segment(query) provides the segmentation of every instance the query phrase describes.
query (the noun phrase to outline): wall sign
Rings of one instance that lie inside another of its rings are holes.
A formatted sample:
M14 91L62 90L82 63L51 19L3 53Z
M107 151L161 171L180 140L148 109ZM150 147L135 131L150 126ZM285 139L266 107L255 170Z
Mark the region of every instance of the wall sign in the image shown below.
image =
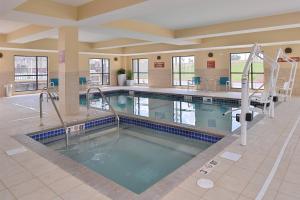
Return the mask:
M292 59L297 62L299 62L300 61L300 57L289 57ZM278 62L285 62L287 61L282 58L278 58Z
M164 62L154 62L154 68L164 68L165 64Z
M211 61L207 61L207 68L210 69L214 69L215 67L215 61L213 60L209 60Z
M67 127L66 133L67 131L67 134L72 135L77 135L81 133L81 132L85 130L85 124L78 124L73 126Z

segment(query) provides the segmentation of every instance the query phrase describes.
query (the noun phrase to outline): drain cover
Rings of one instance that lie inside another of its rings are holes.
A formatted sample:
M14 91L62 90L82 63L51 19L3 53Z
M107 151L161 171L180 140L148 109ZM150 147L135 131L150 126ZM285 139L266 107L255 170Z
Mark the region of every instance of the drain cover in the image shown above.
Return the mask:
M28 150L26 148L22 146L22 147L17 148L8 150L6 151L7 155L11 156L14 155L26 152Z
M241 155L236 153L225 151L227 152L225 152L220 156L223 158L233 161L238 161L241 157Z
M201 178L202 179L198 179L197 184L198 186L205 189L209 189L214 187L214 185L213 181L209 179L205 179Z

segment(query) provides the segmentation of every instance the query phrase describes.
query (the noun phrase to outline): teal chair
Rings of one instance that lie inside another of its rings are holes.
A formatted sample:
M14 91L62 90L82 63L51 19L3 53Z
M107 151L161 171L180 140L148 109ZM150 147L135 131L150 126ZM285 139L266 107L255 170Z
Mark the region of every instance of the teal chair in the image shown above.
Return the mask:
M201 83L201 77L192 77L192 80L188 81L188 90L190 85L195 85L198 90Z
M87 85L87 78L85 77L79 77L79 80L80 90L85 90Z
M80 77L79 80L79 84L82 85L86 85L87 84L87 80L86 77Z
M58 87L59 83L59 79L57 78L54 78L50 79L50 86L53 87Z
M229 77L220 77L219 81L219 85L221 86L225 86L226 91L228 91L230 88L230 82Z
M192 80L192 84L196 85L200 85L201 81L201 77L193 77Z

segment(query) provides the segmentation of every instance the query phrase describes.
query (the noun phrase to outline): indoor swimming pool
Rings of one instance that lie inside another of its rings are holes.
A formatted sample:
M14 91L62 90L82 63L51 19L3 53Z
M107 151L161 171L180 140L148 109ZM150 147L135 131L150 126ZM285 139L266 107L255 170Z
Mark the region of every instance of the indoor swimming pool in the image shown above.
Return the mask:
M194 139L147 128L122 123L119 131L115 126L108 127L85 132L85 134L71 137L69 146L66 148L64 139L47 143L47 146L76 161L84 165L94 171L137 194L144 192L148 188L190 160L214 143L208 142L198 139Z
M235 131L240 125L235 119L235 115L240 111L234 111L224 116L223 113L236 108L239 107L238 100L234 99L213 99L212 102L205 102L202 97L193 97L189 96L186 98L181 95L176 95L160 94L141 92L135 92L132 94L128 91L117 91L115 92L110 92L105 94L110 103L115 110L121 113L143 117L154 120L174 123L199 128L203 130L215 130L227 133ZM102 101L99 94L95 93L92 95L90 103L91 107L101 109L108 109L108 105ZM81 105L86 105L86 95L80 95L80 101Z

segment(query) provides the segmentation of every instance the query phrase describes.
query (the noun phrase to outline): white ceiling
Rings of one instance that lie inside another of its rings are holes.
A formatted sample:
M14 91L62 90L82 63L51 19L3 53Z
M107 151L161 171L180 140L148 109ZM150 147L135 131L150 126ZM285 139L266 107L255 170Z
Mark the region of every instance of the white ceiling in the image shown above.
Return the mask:
M101 25L115 20L124 19L132 19L155 24L168 28L173 29L189 28L252 18L296 11L300 11L300 0L253 0L249 1L243 0L150 0L128 7L109 12L103 14L79 21L67 19L58 19L58 18L13 10L13 4L18 5L25 0L0 0L0 2L4 2L8 5L3 7L0 6L0 10L6 10L6 12L0 12L0 33L8 33L18 29L29 24L36 24L54 27L55 28L66 25L79 27L79 40L83 42L92 42L117 38L134 38L153 42L170 43L178 42L171 38L158 37L154 35L138 33L126 30L118 30L107 28ZM75 6L81 5L92 0L53 0L57 2ZM57 38L57 33L52 35L45 35L45 37Z
M138 20L146 21L150 23L158 24L164 27L174 29L178 29L209 25L214 24L247 19L284 13L298 11L300 10L300 0L248 0L149 0L144 3L138 5L130 11L135 15L131 18Z
M82 42L96 42L104 40L109 40L114 38L114 37L107 35L99 33L94 33L85 28L80 28L79 31L79 41ZM50 36L47 38L58 39L58 34L59 33L55 32Z
M87 3L92 1L94 0L53 0L53 1L64 4L74 6L79 6Z
M18 29L24 27L28 25L27 23L17 22L9 20L1 20L0 18L0 33L7 34L5 33L9 33Z

